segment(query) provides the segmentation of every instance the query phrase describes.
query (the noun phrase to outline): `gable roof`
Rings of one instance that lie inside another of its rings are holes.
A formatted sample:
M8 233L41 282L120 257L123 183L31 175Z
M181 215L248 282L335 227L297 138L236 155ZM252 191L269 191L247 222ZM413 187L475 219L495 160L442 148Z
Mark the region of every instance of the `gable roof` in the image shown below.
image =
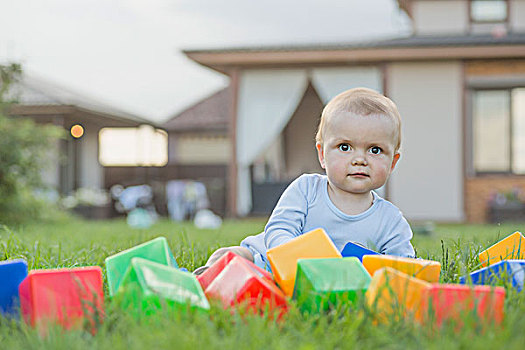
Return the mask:
M11 97L16 99L17 103L10 109L10 114L17 115L29 115L48 114L47 111L59 114L61 111L67 114L76 112L99 119L109 120L123 126L136 126L142 124L155 125L151 121L130 113L121 110L107 104L85 96L47 80L26 74L23 74L20 80L13 84L10 90Z
M488 34L473 35L417 36L402 37L377 40L369 40L345 43L251 47L243 47L219 49L189 50L183 51L189 58L203 65L224 73L228 73L230 67L267 66L285 66L307 64L311 65L342 64L370 62L417 60L488 58L511 58L525 57L525 33L511 33L497 36Z
M164 129L175 132L182 131L227 131L229 126L231 97L230 88L225 88L191 106L185 110L175 115L162 125Z

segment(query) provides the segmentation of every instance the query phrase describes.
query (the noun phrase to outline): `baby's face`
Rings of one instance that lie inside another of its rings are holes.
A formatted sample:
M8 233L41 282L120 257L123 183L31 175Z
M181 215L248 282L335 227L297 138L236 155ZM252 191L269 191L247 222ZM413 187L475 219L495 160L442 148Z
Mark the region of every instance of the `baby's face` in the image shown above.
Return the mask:
M380 187L385 184L399 157L395 150L398 135L394 121L389 117L382 115L375 115L363 116L350 113L343 113L333 116L327 124L323 134L324 143L316 145L321 166L326 170L329 183L333 190L357 194L363 194Z

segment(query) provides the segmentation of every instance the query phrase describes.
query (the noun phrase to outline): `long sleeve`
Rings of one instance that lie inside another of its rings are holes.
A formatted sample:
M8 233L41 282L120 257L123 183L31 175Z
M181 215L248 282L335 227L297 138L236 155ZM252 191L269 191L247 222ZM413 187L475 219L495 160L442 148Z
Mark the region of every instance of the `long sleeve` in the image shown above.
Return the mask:
M402 214L399 211L394 220L394 223L391 230L388 235L386 241L382 245L380 253L384 254L393 255L405 257L415 257L415 252L413 247L410 242L413 236L413 234L409 224Z
M264 235L264 243L267 249L269 249L287 242L296 237L302 234L308 209L309 182L307 177L301 176L289 185L289 187L285 190L273 211L271 216L265 228Z

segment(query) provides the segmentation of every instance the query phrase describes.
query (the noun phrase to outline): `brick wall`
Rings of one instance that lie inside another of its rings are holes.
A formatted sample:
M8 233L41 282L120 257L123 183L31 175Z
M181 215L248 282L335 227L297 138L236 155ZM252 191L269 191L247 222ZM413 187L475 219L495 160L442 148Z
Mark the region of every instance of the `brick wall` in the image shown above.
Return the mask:
M511 190L516 187L521 189L522 192L525 192L525 177L521 176L489 175L491 176L483 176L472 178L467 178L465 186L465 197L467 221L473 223L482 223L488 221L488 202L492 194L498 191L506 192Z

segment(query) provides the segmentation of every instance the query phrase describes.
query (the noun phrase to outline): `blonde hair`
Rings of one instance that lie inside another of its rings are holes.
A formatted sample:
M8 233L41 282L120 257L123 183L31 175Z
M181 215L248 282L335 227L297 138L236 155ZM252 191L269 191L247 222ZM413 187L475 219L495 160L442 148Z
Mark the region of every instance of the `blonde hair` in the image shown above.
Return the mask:
M323 133L327 124L332 116L341 113L347 112L362 116L375 115L384 115L389 117L394 121L397 132L397 143L394 151L399 151L401 140L401 118L397 108L393 101L381 94L371 89L365 88L354 88L341 93L332 99L324 108L321 116L316 138L316 142L323 143Z

